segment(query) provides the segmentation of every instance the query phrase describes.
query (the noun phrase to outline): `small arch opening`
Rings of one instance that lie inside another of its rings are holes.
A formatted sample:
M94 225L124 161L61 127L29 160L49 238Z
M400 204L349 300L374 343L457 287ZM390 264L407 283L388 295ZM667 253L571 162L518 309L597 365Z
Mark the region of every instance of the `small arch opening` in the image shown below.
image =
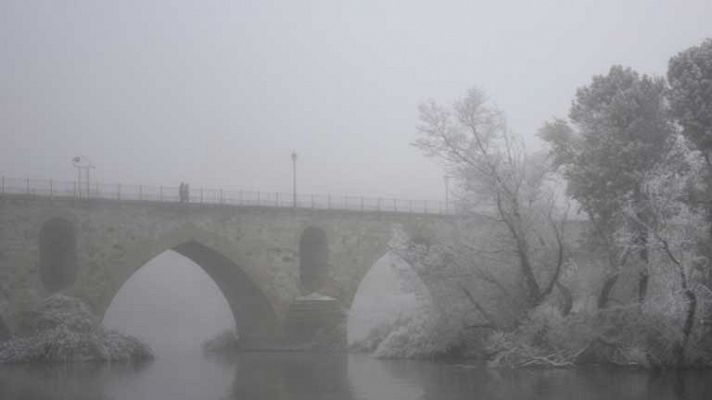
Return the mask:
M422 322L426 316L433 314L433 299L429 291L412 265L393 251L389 251L375 262L361 282L354 297L348 316L347 327L347 343L350 348L367 352L377 352L379 347L390 335L406 328L414 326Z
M307 294L319 291L326 281L328 274L328 263L329 253L327 236L323 229L315 227L307 227L302 233L300 237L299 248L300 270L300 278L302 294Z
M51 293L55 293L64 289L72 285L76 279L77 269L77 250L76 231L74 225L68 220L61 218L54 218L47 221L42 225L39 236L39 267L42 284L47 291Z

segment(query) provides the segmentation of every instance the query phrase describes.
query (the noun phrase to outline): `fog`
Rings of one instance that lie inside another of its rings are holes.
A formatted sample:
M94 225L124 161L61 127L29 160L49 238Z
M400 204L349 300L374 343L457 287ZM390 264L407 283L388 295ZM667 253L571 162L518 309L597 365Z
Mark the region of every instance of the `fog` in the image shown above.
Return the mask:
M111 4L91 1L73 2L6 0L0 6L0 173L7 176L74 180L71 158L81 153L94 161L94 178L106 182L176 185L180 180L207 186L279 191L291 190L291 150L298 152L298 179L300 192L365 195L439 200L444 196L442 171L410 145L414 138L418 104L430 97L446 102L459 96L473 84L482 87L507 114L512 129L525 137L532 149L539 146L533 134L549 117L565 115L576 88L613 64L626 64L643 73L664 74L669 56L711 35L712 4L707 0L665 1L440 1L343 2L331 1L275 2L268 1L202 2L124 1Z
M167 399L226 398L284 399L637 398L684 399L709 397L712 385L712 284L712 186L712 0L358 0L120 0L0 0L0 399ZM236 327L243 336L222 335L203 350L200 344ZM162 251L142 267L131 260ZM106 300L132 271L105 311ZM241 314L234 315L218 284ZM206 266L217 283L187 256Z

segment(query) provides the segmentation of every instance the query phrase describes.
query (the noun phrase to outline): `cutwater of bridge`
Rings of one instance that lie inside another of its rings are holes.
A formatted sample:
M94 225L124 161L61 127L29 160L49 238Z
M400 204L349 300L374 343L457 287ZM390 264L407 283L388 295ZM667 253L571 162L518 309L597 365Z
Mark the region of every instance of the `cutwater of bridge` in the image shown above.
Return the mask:
M203 268L220 288L232 310L242 337L246 342L259 343L282 337L288 314L296 299L315 293L337 299L341 307L348 309L362 279L369 269L386 251L394 229L442 234L452 229L452 216L398 213L227 206L96 199L54 199L43 197L0 196L0 320L12 330L17 324L17 317L35 306L50 293L62 292L77 296L91 305L97 314L103 315L118 291L134 272L154 257L167 250L173 250L187 257Z

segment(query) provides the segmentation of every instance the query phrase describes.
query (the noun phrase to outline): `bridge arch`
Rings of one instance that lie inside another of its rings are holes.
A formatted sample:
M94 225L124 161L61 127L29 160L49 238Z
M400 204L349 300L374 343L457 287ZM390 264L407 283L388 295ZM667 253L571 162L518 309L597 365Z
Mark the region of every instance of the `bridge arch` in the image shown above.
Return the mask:
M102 291L94 294L93 304L103 316L114 298L133 274L154 258L167 250L172 250L191 260L203 270L217 285L232 311L233 317L239 329L242 343L247 347L267 345L280 336L281 332L277 317L272 304L259 285L242 267L240 260L235 260L227 256L219 249L223 249L218 242L199 230L192 230L183 228L151 242L138 244L126 249L123 264L112 270ZM84 287L95 286L84 282Z
M433 306L433 299L430 289L421 275L414 266L394 250L387 250L382 256L375 261L362 278L352 299L347 324L348 344L361 346L365 343L376 344L400 324L404 323Z

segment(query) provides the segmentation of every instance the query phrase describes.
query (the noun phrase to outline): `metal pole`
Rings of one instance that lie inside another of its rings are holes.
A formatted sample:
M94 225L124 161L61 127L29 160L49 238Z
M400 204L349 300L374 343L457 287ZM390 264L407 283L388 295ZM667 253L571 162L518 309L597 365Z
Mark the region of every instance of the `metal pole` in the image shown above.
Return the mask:
M297 197L296 168L297 154L294 150L291 155L291 156L293 163L293 208L297 208Z
M53 199L53 180L51 179L49 180L50 194L50 199Z
M81 176L82 174L81 169L79 166L75 165L77 169L77 181L75 185L75 197L77 197L81 198L81 183L82 179Z
M162 201L163 201L163 187L164 186L160 185L159 190L159 200Z
M86 176L87 194L87 198L88 200L91 196L90 192L91 188L90 183L90 167L87 167L86 170Z

